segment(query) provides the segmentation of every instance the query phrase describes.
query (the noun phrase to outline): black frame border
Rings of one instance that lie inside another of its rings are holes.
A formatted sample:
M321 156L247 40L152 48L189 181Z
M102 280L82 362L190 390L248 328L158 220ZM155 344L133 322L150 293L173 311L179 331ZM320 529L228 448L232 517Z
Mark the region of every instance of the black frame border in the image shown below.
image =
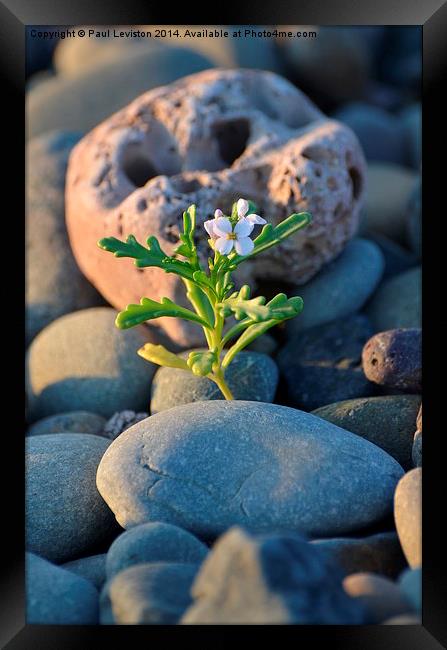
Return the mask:
M447 77L447 3L439 0L376 0L373 4L363 0L332 0L328 1L301 0L299 4L288 0L280 5L257 5L255 15L252 7L229 2L215 18L204 7L200 16L202 24L398 25L420 25L423 33L423 152L424 163L423 184L423 205L428 215L439 212L443 187L443 170L436 169L436 150L440 154L445 132L445 105L442 101L441 88ZM0 614L0 648L50 650L89 648L105 640L112 633L114 642L184 638L199 639L204 645L223 646L234 638L251 640L257 631L251 626L193 626L150 626L42 626L25 624L23 510L23 438L12 423L13 446L6 450L13 455L12 471L2 491L7 511L2 519L9 524L8 533L3 535L4 548L1 557L0 582L1 605ZM6 136L10 138L8 161L8 184L17 183L17 197L23 192L24 146L21 150L17 142L25 143L25 114L24 99L25 77L25 29L27 25L144 24L199 24L190 5L185 12L179 5L175 13L155 11L143 0L127 0L125 4L115 0L79 0L75 5L71 0L0 0L0 77L7 99ZM445 543L436 518L441 514L436 500L442 496L441 476L445 473L438 444L429 435L424 445L426 471L423 484L423 623L419 626L303 626L275 627L274 634L301 641L307 646L319 642L326 646L348 650L401 649L428 650L447 647L447 588L441 568L445 553ZM433 259L443 260L442 248L434 255L436 235L424 228L423 249L425 254L430 245L430 255L424 258L424 306L427 275L433 274ZM428 341L434 333L433 322L429 322L424 309L424 370L431 359ZM424 420L432 428L432 407L436 399L426 383L424 394ZM11 371L19 390L24 378L18 363ZM18 238L23 237L22 224L15 213L15 224L19 229ZM446 318L437 314L437 325L445 326ZM23 304L18 297L16 313L23 313ZM7 294L20 296L8 284ZM440 261L436 270L441 278L442 269ZM17 497L15 503L7 497L14 493ZM18 277L18 289L24 286ZM440 429L438 439L445 434Z

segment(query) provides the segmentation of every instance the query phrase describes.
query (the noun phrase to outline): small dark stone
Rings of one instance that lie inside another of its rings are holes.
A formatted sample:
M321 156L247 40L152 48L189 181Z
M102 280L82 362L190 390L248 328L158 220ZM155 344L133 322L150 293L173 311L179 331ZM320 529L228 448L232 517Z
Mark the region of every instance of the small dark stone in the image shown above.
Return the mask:
M255 537L238 527L234 527L220 538L203 564L195 581L191 592L195 601L180 621L183 624L362 624L364 620L364 608L344 592L342 585L342 574L318 549L299 535L292 533L259 535Z
M394 582L387 578L370 573L363 572L353 574L345 578L343 584L345 591L363 605L366 611L367 624L377 624L393 617L411 613L411 608L399 587Z
M328 558L337 563L346 575L359 572L368 572L380 574L395 579L405 567L407 563L402 551L397 534L393 532L384 532L365 537L357 538L344 537L316 540L312 541Z
M378 333L369 340L364 347L362 354L362 362L365 375L372 381L380 385L408 392L420 392L422 388L422 331L418 328L409 328L407 329L396 329Z
M366 397L376 393L376 388L365 376L361 366L361 353L364 345L373 332L368 319L362 315L353 315L330 323L310 328L292 338L280 352L276 359L285 382L285 403L309 411L334 402L359 397Z

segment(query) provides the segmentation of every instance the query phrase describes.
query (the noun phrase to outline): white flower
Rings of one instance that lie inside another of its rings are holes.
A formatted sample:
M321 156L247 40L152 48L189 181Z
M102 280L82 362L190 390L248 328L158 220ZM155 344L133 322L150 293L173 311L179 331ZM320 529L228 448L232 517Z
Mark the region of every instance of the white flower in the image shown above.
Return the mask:
M238 255L247 255L253 250L254 244L249 236L255 226L246 219L242 218L235 224L234 231L229 219L225 217L218 217L213 225L213 236L218 238L215 241L215 249L222 254L227 255L233 250L233 245Z
M254 225L258 224L262 225L267 223L265 219L256 214L252 214L245 216L249 209L249 204L247 200L240 198L237 203L237 212L239 219L245 218L248 221Z
M214 219L206 220L208 221L204 222L204 227L207 232L214 241L217 237L218 236L214 234L214 227L216 223L216 220L223 217L223 213L220 209L216 209L214 215Z

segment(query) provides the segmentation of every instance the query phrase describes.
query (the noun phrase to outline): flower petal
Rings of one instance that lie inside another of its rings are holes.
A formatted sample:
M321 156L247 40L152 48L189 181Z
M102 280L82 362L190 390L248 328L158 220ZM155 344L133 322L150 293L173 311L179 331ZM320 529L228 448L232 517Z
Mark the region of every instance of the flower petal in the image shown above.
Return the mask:
M243 237L247 237L253 231L254 225L249 220L245 218L241 218L237 223L234 228L234 232L237 236L237 238Z
M215 223L215 219L211 219L206 221L203 224L206 231L210 236L212 239L216 236L214 232Z
M222 211L220 209L216 209L214 214L214 218L216 219L220 218L224 216Z
M249 204L247 200L241 198L241 199L238 200L237 205L237 213L239 218L243 218L246 214L249 209Z
M254 246L254 242L248 237L241 237L236 240L235 245L236 252L240 255L247 255L253 250Z
M221 217L215 220L214 230L215 236L221 237L225 237L227 235L232 233L232 227L231 223L229 219L225 217Z
M221 237L216 240L215 245L215 249L220 253L224 255L228 255L231 251L235 240L228 239L225 237Z
M246 218L250 223L263 225L267 223L267 221L258 215L254 214L249 214Z

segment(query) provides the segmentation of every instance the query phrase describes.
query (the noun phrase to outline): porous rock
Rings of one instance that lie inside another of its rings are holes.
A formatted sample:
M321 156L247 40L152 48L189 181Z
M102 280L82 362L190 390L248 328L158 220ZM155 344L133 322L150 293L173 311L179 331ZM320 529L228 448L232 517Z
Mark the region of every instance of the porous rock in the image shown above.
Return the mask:
M124 238L131 233L143 243L150 234L156 236L166 254L172 254L178 243L183 211L194 202L198 210L198 253L205 264L209 253L206 232L200 227L218 206L228 212L233 201L243 197L255 201L261 213L274 225L294 212L307 211L313 215L312 224L277 246L244 264L238 271L237 279L244 282L267 276L275 280L291 274L297 284L307 281L327 262L337 255L356 230L365 182L365 161L356 137L347 127L328 119L294 86L275 74L256 70L208 70L148 92L99 125L80 142L71 155L67 179L67 223L74 255L85 274L111 304L120 309L146 295L156 300L164 296L184 304L184 287L179 278L155 268L137 269L129 259L117 260L97 247L97 241L106 235ZM200 329L195 325L167 318L159 321L171 338L185 347L201 343Z

